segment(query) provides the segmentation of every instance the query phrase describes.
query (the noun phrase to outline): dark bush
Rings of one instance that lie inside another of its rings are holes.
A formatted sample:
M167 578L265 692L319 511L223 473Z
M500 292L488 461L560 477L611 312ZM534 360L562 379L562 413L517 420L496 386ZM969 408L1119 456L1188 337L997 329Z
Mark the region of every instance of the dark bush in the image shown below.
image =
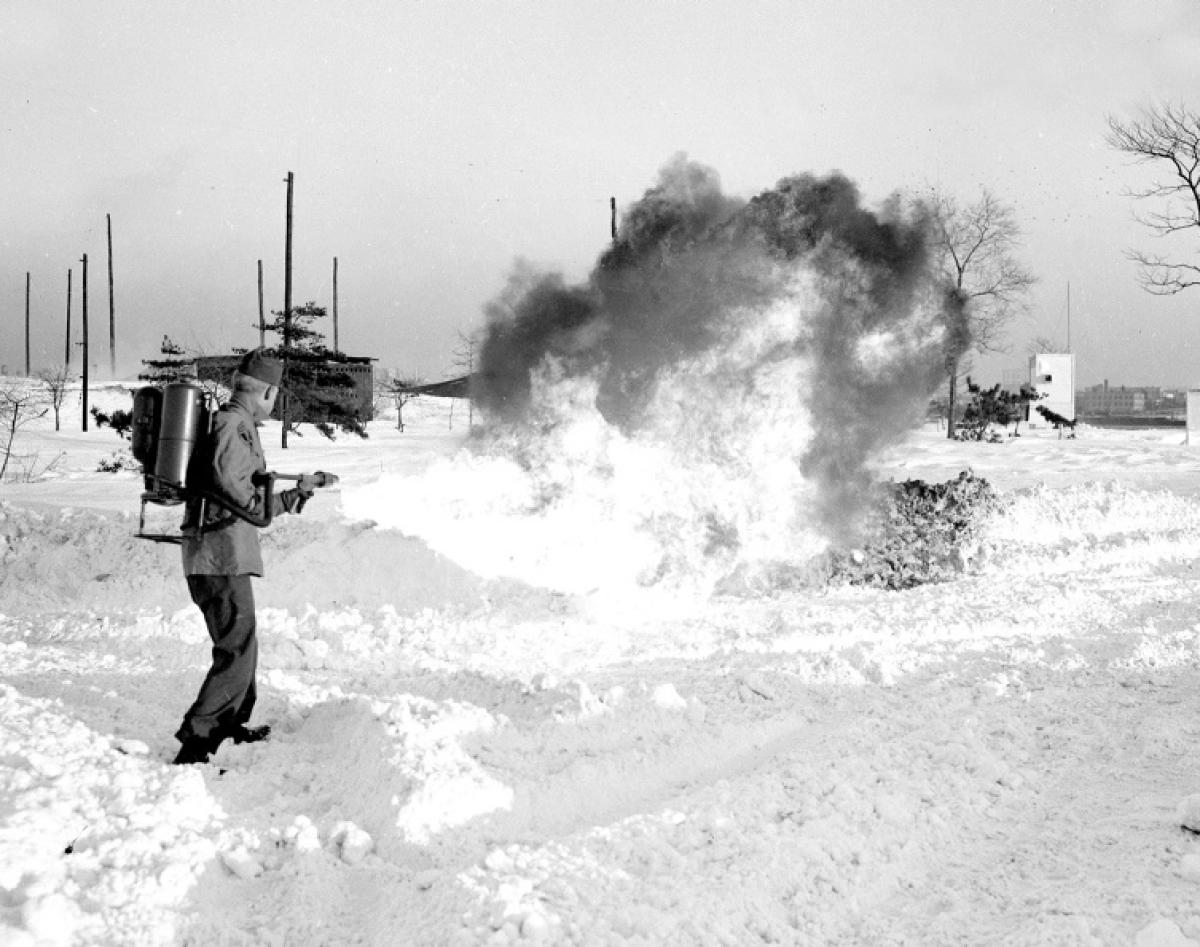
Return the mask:
M829 558L829 582L899 589L955 578L968 566L973 538L984 519L1003 505L1002 498L986 480L964 470L957 478L940 484L911 480L885 486L869 528L868 537L859 549L832 553Z

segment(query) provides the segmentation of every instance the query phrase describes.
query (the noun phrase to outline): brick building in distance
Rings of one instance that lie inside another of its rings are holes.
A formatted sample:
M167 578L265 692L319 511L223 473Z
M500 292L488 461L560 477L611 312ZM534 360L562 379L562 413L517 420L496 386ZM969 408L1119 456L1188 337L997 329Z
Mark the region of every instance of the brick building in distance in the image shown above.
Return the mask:
M1164 401L1163 390L1157 386L1110 386L1107 380L1102 383L1077 391L1078 408L1080 415L1098 417L1139 415L1160 409Z

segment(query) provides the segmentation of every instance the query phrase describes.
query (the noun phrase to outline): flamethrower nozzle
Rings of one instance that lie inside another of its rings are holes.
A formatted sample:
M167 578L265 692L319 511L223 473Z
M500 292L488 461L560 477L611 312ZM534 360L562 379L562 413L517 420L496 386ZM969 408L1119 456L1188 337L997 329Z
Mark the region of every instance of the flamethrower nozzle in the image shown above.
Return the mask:
M335 485L340 479L334 474L322 471L316 471L312 473L295 474L273 473L275 480L285 480L296 481L298 486L302 489L310 490Z
M339 478L335 475L324 471L316 471L310 474L303 474L298 477L298 484L302 489L306 487L310 489L331 486L337 483Z

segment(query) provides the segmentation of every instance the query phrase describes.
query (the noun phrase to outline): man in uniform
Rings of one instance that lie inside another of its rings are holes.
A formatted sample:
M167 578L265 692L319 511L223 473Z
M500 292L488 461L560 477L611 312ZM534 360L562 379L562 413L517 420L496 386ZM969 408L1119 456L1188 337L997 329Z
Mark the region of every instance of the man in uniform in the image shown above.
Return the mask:
M257 652L255 609L251 577L264 574L257 527L229 510L230 506L262 521L269 503L272 514L299 513L313 492L311 482L302 477L295 488L268 495L258 489L267 468L256 425L271 415L282 378L282 363L254 349L244 357L233 377L233 397L214 415L211 434L197 445L188 474L190 483L216 499L189 499L186 506L182 550L183 566L191 597L203 614L212 642L212 663L198 694L175 735L182 743L174 764L205 763L227 737L235 743L258 742L269 735L268 726L247 726L255 703Z

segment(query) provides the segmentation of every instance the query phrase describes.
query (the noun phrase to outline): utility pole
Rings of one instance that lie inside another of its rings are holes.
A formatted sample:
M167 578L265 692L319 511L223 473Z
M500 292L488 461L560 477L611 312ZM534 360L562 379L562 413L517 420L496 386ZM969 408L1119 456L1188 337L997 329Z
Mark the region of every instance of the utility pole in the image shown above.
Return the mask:
M116 372L115 339L115 312L113 266L112 237L111 214L106 215L107 227L108 262L109 319L110 378L115 378Z
M264 306L263 283L263 262L260 258L258 261L258 297L259 319L259 347L265 347L265 319Z
M66 311L65 359L64 366L68 372L71 360L71 306L72 284L72 270L68 268L67 302Z
M82 264L82 353L83 357L82 380L82 432L88 432L88 395L89 373L89 340L88 317L88 255L84 253L81 260Z
M287 440L289 409L288 401L289 363L292 323L292 241L294 173L289 171L285 180L287 184L285 256L284 324L283 339L283 383L280 398L282 405L280 413L282 421L281 430L281 447L287 449Z
M335 352L340 352L338 329L338 257L333 257L333 348Z
M26 277L25 310L25 373L26 377L31 376L30 343L30 306L31 284L31 274L27 270Z
M614 196L610 198L610 226L612 243L616 244L617 238L616 200Z

